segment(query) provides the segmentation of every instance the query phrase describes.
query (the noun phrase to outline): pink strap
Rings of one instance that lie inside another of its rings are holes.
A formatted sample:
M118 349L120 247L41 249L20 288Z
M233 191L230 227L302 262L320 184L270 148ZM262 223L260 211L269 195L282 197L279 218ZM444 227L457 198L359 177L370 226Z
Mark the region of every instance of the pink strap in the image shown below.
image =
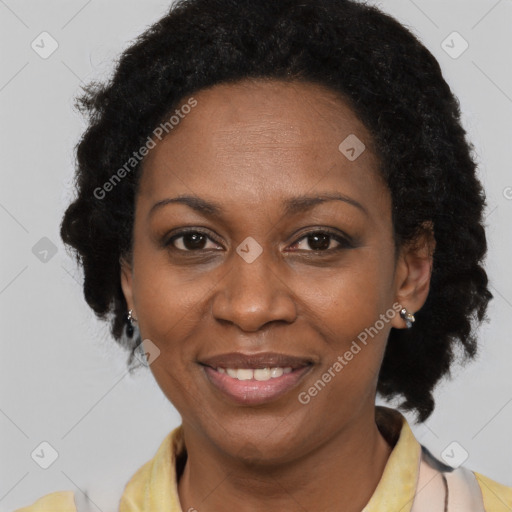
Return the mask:
M423 451L420 462L417 489L411 512L485 512L481 490L473 472L465 468L460 467L451 471L443 471L429 463ZM446 486L448 490L447 503L446 502Z

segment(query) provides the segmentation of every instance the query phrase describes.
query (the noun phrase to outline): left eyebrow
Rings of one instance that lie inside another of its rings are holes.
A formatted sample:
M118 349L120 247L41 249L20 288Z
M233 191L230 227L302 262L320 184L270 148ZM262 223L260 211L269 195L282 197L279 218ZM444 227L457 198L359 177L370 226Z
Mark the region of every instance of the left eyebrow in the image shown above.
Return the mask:
M320 204L331 201L341 201L352 205L358 208L368 216L369 214L366 208L360 203L354 199L343 194L326 192L319 195L309 195L311 196L304 195L291 198L284 201L284 211L286 215L294 215L303 211L308 211L317 205Z
M360 203L354 199L342 194L325 192L319 195L303 195L289 198L284 201L284 214L292 216L302 212L307 212L319 204L331 201L341 201L355 206L367 215L369 214L366 208ZM224 211L221 205L212 201L208 201L197 196L186 195L182 195L174 198L167 198L159 201L152 206L149 212L148 216L153 215L155 211L168 204L177 203L186 205L198 212L206 216L215 217L220 217Z

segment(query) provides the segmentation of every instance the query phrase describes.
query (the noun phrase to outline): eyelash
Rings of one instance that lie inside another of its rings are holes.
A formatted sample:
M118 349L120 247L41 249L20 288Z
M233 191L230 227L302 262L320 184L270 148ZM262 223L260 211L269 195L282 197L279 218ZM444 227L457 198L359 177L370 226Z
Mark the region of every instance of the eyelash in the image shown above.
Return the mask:
M348 239L342 236L338 233L327 228L320 228L322 229L313 230L305 233L290 245L294 245L311 235L320 234L328 235L332 239L339 243L339 247L323 250L306 250L307 253L322 254L328 254L345 249L349 249L354 247L354 244ZM183 253L199 253L206 250L207 251L212 249L207 249L187 250L179 249L173 246L174 241L188 234L199 234L204 236L215 243L221 245L206 232L200 229L194 228L192 229L183 230L170 237L164 244L164 246L173 250ZM299 253L304 250L298 250Z

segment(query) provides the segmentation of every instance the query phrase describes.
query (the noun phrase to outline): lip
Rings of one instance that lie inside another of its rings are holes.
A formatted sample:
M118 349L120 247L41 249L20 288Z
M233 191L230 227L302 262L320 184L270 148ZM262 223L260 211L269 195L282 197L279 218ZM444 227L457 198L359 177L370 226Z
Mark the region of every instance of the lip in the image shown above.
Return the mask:
M314 363L310 359L282 354L270 353L251 354L231 353L211 357L201 362L207 378L214 388L222 393L224 397L239 405L261 405L275 401L295 388L299 383L312 368ZM254 369L271 367L291 367L292 371L281 376L264 381L250 380L239 380L216 370L218 368L250 368Z
M309 372L313 365L308 365L276 378L272 378L266 381L248 380L241 381L226 374L219 373L218 371L208 366L204 366L205 373L210 383L226 397L235 403L241 405L259 405L275 401L296 387L305 374Z
M231 353L221 354L204 359L198 362L214 369L219 367L224 368L249 368L254 369L270 367L290 367L294 370L313 364L313 361L309 358L301 357L284 354L269 352L250 354L239 352L233 352Z

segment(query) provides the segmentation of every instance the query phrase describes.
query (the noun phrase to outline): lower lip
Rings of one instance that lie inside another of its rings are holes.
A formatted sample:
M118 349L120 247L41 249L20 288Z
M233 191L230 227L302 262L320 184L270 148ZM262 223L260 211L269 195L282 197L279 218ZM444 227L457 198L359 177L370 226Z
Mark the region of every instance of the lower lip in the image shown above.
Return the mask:
M306 373L311 369L311 364L276 378L272 378L266 381L248 380L239 380L228 375L220 373L211 367L204 365L204 369L209 381L227 397L238 404L247 405L258 405L274 401L294 388Z

